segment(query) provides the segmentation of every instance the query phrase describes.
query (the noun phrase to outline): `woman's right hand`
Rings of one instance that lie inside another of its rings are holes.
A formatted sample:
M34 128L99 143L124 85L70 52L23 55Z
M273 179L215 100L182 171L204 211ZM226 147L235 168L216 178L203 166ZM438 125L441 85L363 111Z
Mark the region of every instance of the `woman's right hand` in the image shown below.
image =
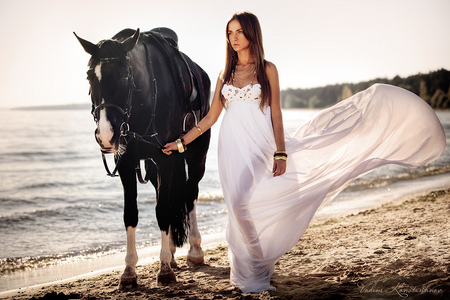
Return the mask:
M173 152L171 151L177 151L178 149L176 142L169 142L171 143L167 143L164 147L165 148L161 151L167 155L169 155Z

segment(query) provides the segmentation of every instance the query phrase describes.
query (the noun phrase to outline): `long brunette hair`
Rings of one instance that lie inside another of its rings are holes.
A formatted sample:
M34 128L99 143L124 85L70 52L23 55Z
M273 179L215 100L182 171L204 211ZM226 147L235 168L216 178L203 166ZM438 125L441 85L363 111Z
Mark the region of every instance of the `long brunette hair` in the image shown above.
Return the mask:
M226 35L227 43L226 47L225 66L221 76L222 82L222 88L225 83L231 82L233 70L235 69L238 58L236 53L233 49L230 42L228 32L228 26L231 21L236 20L240 23L244 36L249 42L250 53L254 60L257 79L261 87L262 97L260 107L261 109L270 104L270 86L265 71L266 61L264 55L263 41L261 28L257 17L253 14L249 12L241 12L239 13L235 13L228 22L226 28ZM221 101L225 106L225 100L223 96L221 96Z

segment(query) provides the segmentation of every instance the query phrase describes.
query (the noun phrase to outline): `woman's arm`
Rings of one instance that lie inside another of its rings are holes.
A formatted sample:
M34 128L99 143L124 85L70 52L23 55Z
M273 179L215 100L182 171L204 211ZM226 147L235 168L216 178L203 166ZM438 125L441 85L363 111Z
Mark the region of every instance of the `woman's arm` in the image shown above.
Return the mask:
M280 91L278 72L276 66L270 62L266 62L266 74L270 84L271 92L270 102L272 123L276 145L277 147L277 151L285 151L285 141L283 121L281 108ZM278 160L274 160L273 171L274 176L278 176L284 174L286 170L286 160L280 160L276 159Z
M212 127L215 123L219 117L223 109L222 103L220 99L220 95L222 86L222 82L219 75L218 81L217 79L216 87L212 103L210 109L208 113L197 125L199 129L195 128L192 129L183 137L185 144L188 144L197 138L201 134L200 129L202 133L206 131ZM170 155L173 151L177 151L178 149L176 142L170 142L165 145L163 151L165 154Z

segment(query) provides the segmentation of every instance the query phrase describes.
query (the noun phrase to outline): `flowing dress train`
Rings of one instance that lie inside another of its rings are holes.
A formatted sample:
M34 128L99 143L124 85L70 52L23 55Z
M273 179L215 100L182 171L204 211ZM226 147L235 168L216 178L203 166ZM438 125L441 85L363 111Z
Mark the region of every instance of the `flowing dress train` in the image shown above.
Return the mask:
M276 177L272 176L273 154L276 149L269 106L261 112L260 105L261 86L257 84L239 88L225 84L222 91L226 101L226 108L219 135L218 155L220 179L228 212L227 238L231 271L230 282L244 292L258 292L275 289L270 284L270 278L274 271L275 264L281 256L292 248L306 230L317 209L329 202L355 178L385 164L396 164L408 167L424 166L439 157L447 144L442 126L434 112L426 102L409 91L389 85L377 84L317 114L293 133L285 132L286 148L288 155L287 170L284 175Z

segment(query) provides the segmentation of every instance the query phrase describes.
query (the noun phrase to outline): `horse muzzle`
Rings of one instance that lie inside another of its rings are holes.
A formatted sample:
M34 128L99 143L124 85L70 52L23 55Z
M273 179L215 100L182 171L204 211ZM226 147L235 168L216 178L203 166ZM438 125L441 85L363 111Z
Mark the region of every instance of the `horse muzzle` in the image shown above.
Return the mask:
M113 131L109 132L106 134L100 134L99 130L97 129L96 128L95 134L95 138L100 147L101 152L105 154L115 153L118 151L119 147L119 138L116 137L119 135L115 135Z

